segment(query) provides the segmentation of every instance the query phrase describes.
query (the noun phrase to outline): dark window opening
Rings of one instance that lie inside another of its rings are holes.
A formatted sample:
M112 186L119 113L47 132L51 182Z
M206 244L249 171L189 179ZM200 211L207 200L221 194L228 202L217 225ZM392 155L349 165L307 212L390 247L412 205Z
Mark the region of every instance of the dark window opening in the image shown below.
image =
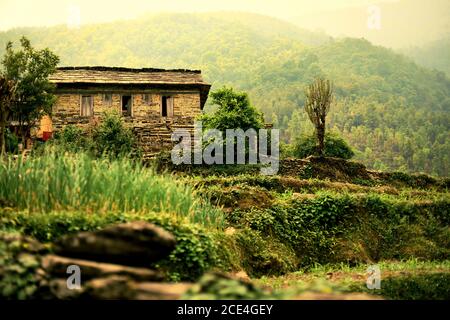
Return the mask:
M168 98L167 96L163 96L162 99L162 103L161 116L163 117L167 117L167 98Z
M131 116L132 114L132 101L131 96L122 96L122 115L125 116Z
M174 101L173 97L169 96L162 96L161 115L163 117L173 117L174 111L174 105L173 101Z

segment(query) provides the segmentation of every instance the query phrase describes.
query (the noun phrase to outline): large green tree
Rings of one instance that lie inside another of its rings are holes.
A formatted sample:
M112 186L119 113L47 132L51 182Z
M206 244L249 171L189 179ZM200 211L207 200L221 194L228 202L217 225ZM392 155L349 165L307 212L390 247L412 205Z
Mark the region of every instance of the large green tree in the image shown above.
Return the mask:
M36 123L44 114L50 114L52 106L56 98L52 93L54 86L48 79L49 75L55 72L59 59L55 54L48 49L37 50L32 47L30 41L23 36L20 40L21 47L15 51L12 42L8 42L6 48L6 52L2 61L3 70L2 71L4 77L15 83L15 102L11 111L14 116L18 121L19 125L19 132L25 145L26 134Z
M212 103L218 107L215 111L209 114L205 114L200 118L203 122L204 127L208 129L217 129L224 132L228 129L241 129L245 131L251 128L257 130L264 127L264 118L262 113L258 111L255 107L251 106L247 93L235 91L233 88L224 87L211 93L210 96Z

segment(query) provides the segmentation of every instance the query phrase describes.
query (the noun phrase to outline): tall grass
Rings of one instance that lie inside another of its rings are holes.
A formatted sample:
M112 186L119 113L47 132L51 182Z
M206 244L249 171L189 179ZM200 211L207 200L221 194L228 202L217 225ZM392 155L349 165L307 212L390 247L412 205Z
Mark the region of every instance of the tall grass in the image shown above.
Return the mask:
M194 195L190 187L182 184L169 175L159 175L152 170L126 158L111 161L106 159L93 159L85 154L61 154L52 153L44 156L32 157L25 160L9 158L0 161L0 203L5 203L18 209L25 209L35 212L48 212L54 210L73 210L98 213L115 211L126 212L143 212L148 211L173 213L178 216L188 217L190 221L208 226L222 227L223 223L223 216L221 212L199 197Z

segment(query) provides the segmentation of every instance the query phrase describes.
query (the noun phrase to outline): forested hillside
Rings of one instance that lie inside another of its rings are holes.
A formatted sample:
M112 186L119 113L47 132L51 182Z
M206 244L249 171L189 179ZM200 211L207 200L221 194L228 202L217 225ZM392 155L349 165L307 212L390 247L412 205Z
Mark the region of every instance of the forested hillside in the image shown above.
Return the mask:
M374 46L365 40L353 39L335 40L323 34L302 30L286 22L259 15L239 13L210 13L206 14L164 14L147 16L138 20L86 26L79 29L68 29L64 26L16 29L0 33L0 52L2 56L7 40L16 40L22 35L26 35L36 47L47 46L61 57L61 65L100 65L137 67L192 68L202 69L207 80L216 88L226 84L249 92L252 102L266 114L266 120L283 129L283 139L288 143L302 131L311 130L302 107L304 86L317 76L322 75L334 80L338 101L330 116L330 128L344 136L355 149L357 158L372 168L417 171L448 176L450 159L450 80L444 74L419 67L412 60L385 48Z

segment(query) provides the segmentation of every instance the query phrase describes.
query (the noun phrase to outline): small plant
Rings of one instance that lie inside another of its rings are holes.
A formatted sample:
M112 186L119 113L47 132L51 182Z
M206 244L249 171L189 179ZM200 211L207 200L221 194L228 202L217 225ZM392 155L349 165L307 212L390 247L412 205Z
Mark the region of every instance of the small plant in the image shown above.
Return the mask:
M67 125L60 131L55 134L55 138L52 140L52 144L61 147L65 151L76 152L85 151L89 151L92 146L92 142L87 135L87 133L81 128L74 125Z

